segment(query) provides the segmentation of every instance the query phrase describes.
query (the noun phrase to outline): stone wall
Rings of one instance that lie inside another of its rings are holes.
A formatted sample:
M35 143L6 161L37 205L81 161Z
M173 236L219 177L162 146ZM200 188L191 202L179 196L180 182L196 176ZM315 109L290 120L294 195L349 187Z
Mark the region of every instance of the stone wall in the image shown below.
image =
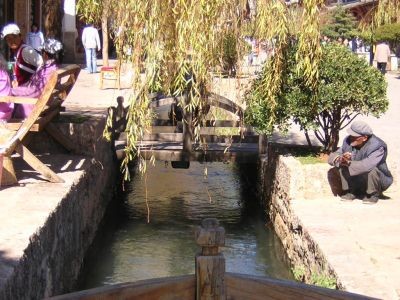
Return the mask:
M322 193L331 193L328 181L327 174L330 168L327 164L322 164L317 167L314 165L309 166L300 164L294 157L287 155L282 155L280 150L269 144L267 154L261 157L261 171L263 200L272 225L273 225L276 233L280 239L287 254L293 269L303 270L303 280L308 283L311 283L311 277L316 274L332 278L338 279L333 269L329 264L318 246L313 240L304 227L299 219L293 212L290 203L292 199L304 199L310 195L309 191L314 191L318 190ZM307 181L308 189L305 188L305 181ZM339 288L342 286L340 282L337 282ZM318 178L318 180L312 180L312 178Z
M76 282L86 251L94 239L98 226L102 219L107 206L113 195L117 170L109 144L100 138L104 127L104 118L95 118L89 117L81 123L62 122L56 124L62 131L68 134L81 151L86 155L89 162L82 175L76 178L57 207L48 217L44 225L35 233L31 236L29 245L25 250L23 256L15 267L13 275L8 280L0 294L0 299L38 299L71 291ZM40 140L46 140L46 135L35 137L35 144L40 144ZM45 142L47 148L53 147L51 143ZM55 146L52 151L56 150Z

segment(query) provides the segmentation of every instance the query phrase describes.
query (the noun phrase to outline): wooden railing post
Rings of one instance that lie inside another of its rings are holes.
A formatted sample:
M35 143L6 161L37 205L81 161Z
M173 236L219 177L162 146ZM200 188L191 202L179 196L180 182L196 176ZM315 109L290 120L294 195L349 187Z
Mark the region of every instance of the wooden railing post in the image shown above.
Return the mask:
M185 92L183 96L184 100L183 115L183 121L182 119L183 127L183 151L189 158L192 151L192 142L193 138L192 125L192 113L188 110L187 106L190 104L190 100L188 92Z
M217 219L211 218L207 218L202 221L202 226L197 227L195 233L196 243L202 247L202 252L196 256L196 300L219 300L226 299L225 272L225 259L222 253L219 252L219 247L225 245L225 231L223 227L219 227L219 223Z

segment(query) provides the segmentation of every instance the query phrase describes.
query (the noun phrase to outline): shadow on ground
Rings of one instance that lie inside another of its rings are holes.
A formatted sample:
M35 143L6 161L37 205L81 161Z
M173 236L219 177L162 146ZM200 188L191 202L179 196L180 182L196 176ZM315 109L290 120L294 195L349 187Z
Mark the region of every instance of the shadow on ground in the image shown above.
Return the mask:
M0 245L0 290L1 291L9 276L11 275L15 266L17 265L18 261L14 259L9 258L7 254L8 253L3 250L2 250ZM2 293L0 291L0 296L1 294Z

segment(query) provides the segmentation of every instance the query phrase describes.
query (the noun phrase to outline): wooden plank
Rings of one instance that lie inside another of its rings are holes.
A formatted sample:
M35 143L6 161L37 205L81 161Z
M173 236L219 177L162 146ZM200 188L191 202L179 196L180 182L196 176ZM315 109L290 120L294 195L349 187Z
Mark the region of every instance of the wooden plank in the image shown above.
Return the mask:
M143 141L151 141L170 142L182 142L183 137L183 133L158 133L156 134L145 134L143 137Z
M144 159L149 160L153 155L156 160L165 161L188 161L211 162L227 162L250 163L254 163L258 161L258 153L250 152L236 152L210 151L205 152L203 151L194 151L189 154L186 153L181 150L141 150L141 155Z
M56 300L95 300L118 299L145 300L158 299L163 300L171 300L175 299L188 300L193 300L195 297L195 275L186 275L184 276L163 278L144 280L132 283L125 283L91 289L54 297L47 299Z
M41 174L48 180L51 182L56 183L62 183L65 181L60 177L44 164L34 155L24 146L20 143L15 147L15 151L35 170Z
M38 100L38 98L25 97L7 96L1 96L0 98L0 102L11 103L30 104L36 104L36 103Z
M59 110L55 109L50 111L49 111L44 115L38 118L37 122L34 124L38 126L38 131L42 131L55 116L59 114Z
M71 152L74 151L76 151L76 147L72 141L57 128L54 124L50 122L47 125L45 128L46 132L51 136L60 144L67 150Z
M240 121L226 120L206 120L202 127L243 127L243 123L242 125ZM153 126L171 126L170 120L166 119L154 119L152 123ZM244 127L248 127L246 126L244 126Z
M213 93L211 93L209 99L209 104L212 106L218 107L223 109L234 113L239 112L243 113L243 108L236 103L229 99L220 95ZM182 97L180 96L178 97L168 97L160 99L154 100L151 102L149 107L154 108L160 107L167 106L180 101Z
M319 300L326 300L339 299L346 300L369 299L375 299L369 297L341 291L323 288L296 282L294 281L281 280L264 277L260 277L248 275L230 273L226 273L226 281L228 293L228 299L255 300L273 299L296 300L300 299Z
M200 130L200 134L205 135L222 135L223 131L230 132L234 132L234 135L238 135L239 132L242 131L244 135L257 135L257 134L250 125L246 127L201 127ZM149 134L166 133L176 133L177 131L177 127L175 126L152 126L149 130Z
M20 119L10 119L5 125L5 126L8 130L17 131L18 131L22 124L22 120Z
M75 82L73 81L67 81L67 82L60 84L57 85L55 90L54 90L53 94L58 96L58 95L63 93L69 90L71 90L74 85ZM65 96L67 96L67 93L65 93ZM64 96L63 99L65 98Z
M205 135L201 134L201 139L203 142L212 143L258 143L258 135L244 135L243 137L239 135L231 135L233 136L227 135ZM145 134L143 137L143 141L149 141L170 142L182 142L183 137L183 133L157 133L155 134Z
M249 162L258 162L258 144L232 144L230 145L222 143L216 144L215 143L207 144L207 150L205 151L195 144L193 146L193 152L189 154L185 154L181 143L173 143L169 142L165 143L161 143L156 141L149 141L140 143L142 156L146 159L150 159L153 154L156 160L167 161L223 161L240 162L244 163ZM122 159L125 156L124 149L126 145L126 141L116 141L115 149L118 159Z
M203 300L226 300L225 269L225 259L219 248L225 245L225 232L224 228L219 226L218 220L214 218L207 218L202 221L202 227L198 226L195 230L195 239L198 246L202 247L202 251L196 257L195 271L196 277L196 299Z
M236 103L229 99L220 95L214 93L210 93L210 105L218 107L234 113L236 114L238 113L243 114L244 110L243 108Z
M274 279L266 277L260 277L248 275L231 273L226 273L225 280L227 287L227 299L254 300L274 299L277 300L296 300L301 299L320 300L362 300L377 299L343 291L333 290L304 284L292 281ZM196 280L194 275L185 275L187 276L171 277L146 280L130 283L125 283L106 286L53 297L47 299L56 300L97 300L120 299L144 300L157 299L174 299L191 300L195 299L195 282Z
M206 147L207 151L224 151L228 146L230 150L231 149L237 149L237 151L242 151L258 152L258 144L254 143L210 143L202 145L197 144L193 144L194 149L201 149ZM143 148L151 148L159 150L165 149L166 150L182 150L182 143L178 142L170 142L148 141L143 141L137 144ZM118 141L119 144L126 143L126 141Z
M37 120L45 106L57 82L57 74L55 71L50 77L40 97L28 118L24 120L24 121L18 130L17 134L20 141L21 140L22 141L24 137L30 130L33 125ZM13 149L8 149L11 150Z
M150 105L149 106L150 108L154 108L166 106L169 106L177 101L178 97L177 98L171 97L166 97L168 98L164 98L151 101Z
M64 100L66 96L72 88L80 69L79 65L72 65L58 70L52 73L43 89L40 97L33 102L32 98L24 98L23 103L30 103L35 105L28 118L21 120L13 120L5 125L11 130L17 131L4 145L2 152L7 155L11 155L15 151L34 169L43 175L47 179L52 182L64 182L63 179L56 174L49 168L45 165L22 144L27 142L28 133L35 130L40 131L59 113L59 109L50 110L53 108L47 105L59 105L62 103L56 101L51 104L51 100L56 99ZM54 129L50 126L49 131L58 135ZM14 101L19 101L20 97L14 97ZM60 136L57 140L63 140Z

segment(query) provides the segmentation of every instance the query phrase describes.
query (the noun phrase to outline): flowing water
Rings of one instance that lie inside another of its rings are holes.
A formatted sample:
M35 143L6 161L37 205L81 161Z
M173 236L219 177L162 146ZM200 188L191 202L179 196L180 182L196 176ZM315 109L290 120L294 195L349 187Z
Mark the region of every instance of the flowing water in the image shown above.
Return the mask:
M199 249L194 240L194 229L205 217L215 217L226 230L226 245L222 248L226 261L226 271L286 279L293 279L284 251L273 230L266 225L265 214L255 194L257 173L256 165L241 165L217 163L203 164L192 162L189 169L174 169L162 162L157 162L155 167L149 167L146 177L136 176L129 184L129 192L122 196L117 207L109 212L104 225L86 259L79 286L80 290L105 285L152 278L190 274L194 274L194 258ZM147 224L148 212L150 220Z

